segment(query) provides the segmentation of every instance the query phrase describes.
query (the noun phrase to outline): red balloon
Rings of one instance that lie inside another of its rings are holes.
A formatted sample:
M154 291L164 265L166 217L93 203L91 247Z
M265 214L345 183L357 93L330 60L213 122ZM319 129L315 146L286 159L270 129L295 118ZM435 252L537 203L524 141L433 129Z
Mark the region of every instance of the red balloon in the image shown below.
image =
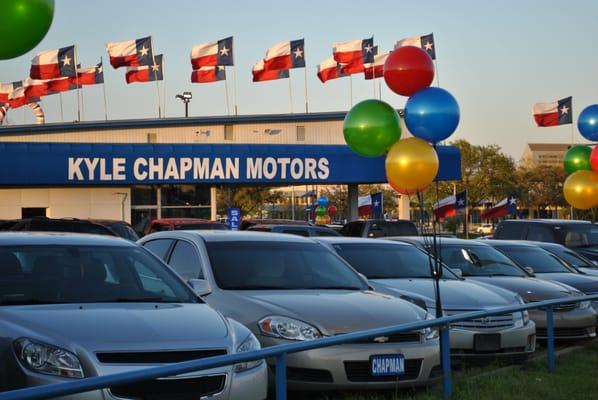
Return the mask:
M592 150L590 156L590 161L589 159L590 165L593 171L598 172L598 146L595 146Z
M328 208L328 214L330 217L334 217L337 213L337 207L333 205L329 207Z
M432 59L425 50L414 46L402 46L391 52L385 62L383 71L385 82L391 90L400 95L406 96L410 96L420 90L427 87L432 83L434 76L434 67Z

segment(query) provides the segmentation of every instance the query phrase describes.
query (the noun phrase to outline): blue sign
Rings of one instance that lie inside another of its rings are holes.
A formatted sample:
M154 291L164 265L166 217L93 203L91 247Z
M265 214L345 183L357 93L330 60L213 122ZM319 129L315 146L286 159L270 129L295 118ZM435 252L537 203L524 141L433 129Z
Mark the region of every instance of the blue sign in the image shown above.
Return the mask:
M13 143L0 143L0 185L104 185L202 183L211 184L234 183L275 184L337 184L386 183L385 157L365 158L356 154L346 145L320 145L204 144L200 145L180 144ZM460 180L460 152L455 146L437 146L440 164L437 180Z
M241 219L241 209L239 208L228 208L228 213L227 211L228 219L228 225L231 230L239 230Z

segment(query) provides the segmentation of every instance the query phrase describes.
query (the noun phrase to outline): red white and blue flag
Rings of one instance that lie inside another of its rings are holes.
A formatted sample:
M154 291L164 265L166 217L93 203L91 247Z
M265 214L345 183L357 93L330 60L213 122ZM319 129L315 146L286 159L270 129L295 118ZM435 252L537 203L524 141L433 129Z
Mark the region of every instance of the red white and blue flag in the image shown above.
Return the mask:
M443 218L452 217L456 216L464 211L467 206L467 195L465 191L449 196L441 200L433 205L433 211L437 218Z
M24 88L24 92L27 97L35 98L44 96L48 95L49 89L47 84L53 80L39 80L27 78L21 82ZM71 79L68 77L56 78L59 79L67 79L65 80Z
M150 65L153 64L152 41L151 36L143 38L119 42L110 42L105 46L110 58L110 63L114 69L125 66L129 67Z
M8 100L11 93L17 88L22 86L22 81L16 81L18 82L6 83L0 83L0 104L4 103L8 103Z
M329 80L336 79L342 77L348 76L349 74L344 73L340 64L332 57L321 62L317 67L317 76L323 84Z
M300 39L298 40L285 41L277 44L267 50L264 60L264 69L269 70L286 70L294 68L305 68L304 43L304 39Z
M30 72L30 78L40 80L57 78L67 76L75 76L76 72L75 57L75 45L66 47L42 52L39 52L32 60Z
M17 87L9 94L8 101L10 108L17 108L30 103L39 101L39 98L31 97L27 96L25 92L25 88L26 87L22 86Z
M378 78L383 77L383 72L384 64L389 53L375 55L373 63L368 65L364 66L364 76L366 80L369 80Z
M208 83L220 81L226 79L225 66L207 66L197 69L193 70L191 76L191 82L196 83Z
M193 47L191 53L191 62L193 69L198 69L202 67L215 66L230 66L234 65L233 52L233 37L228 37L217 41L199 44Z
M572 97L568 97L557 101L546 103L536 103L533 107L533 115L537 126L542 127L556 126L566 124L572 124Z
M481 214L481 218L486 220L490 219L494 219L507 216L516 214L517 210L517 200L514 195L511 194L499 202L494 206L485 211Z
M131 67L127 67L125 77L128 84L136 82L142 83L147 82L158 81L163 80L163 55L161 54L155 56L152 65L147 65Z
M358 197L358 215L361 217L370 217L374 218L379 219L383 217L383 192L379 192L371 195L363 196Z
M431 34L426 35L407 38L402 39L396 42L394 48L396 49L403 46L413 46L418 47L425 50L428 54L434 60L436 59L434 38L433 33L429 33Z
M370 64L374 62L375 50L372 37L368 39L345 41L347 42L338 42L333 44L333 57L338 63L342 64L342 70L344 73L351 74L359 73L364 71L364 64Z
M100 84L104 83L103 66L102 60L98 64L92 67L82 68L78 68L78 78L71 78L71 82L76 85L78 83L80 86L85 85L89 85Z
M252 73L252 78L253 82L257 82L273 80L289 78L289 70L268 70L264 69L264 62L265 61L261 60L253 66Z

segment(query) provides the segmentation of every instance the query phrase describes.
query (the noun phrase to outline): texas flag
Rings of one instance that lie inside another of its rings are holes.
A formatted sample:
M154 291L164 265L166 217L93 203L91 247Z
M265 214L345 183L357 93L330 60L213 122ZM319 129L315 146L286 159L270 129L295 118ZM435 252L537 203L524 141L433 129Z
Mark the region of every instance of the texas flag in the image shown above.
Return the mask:
M0 103L8 103L8 100L11 93L17 88L22 86L22 81L16 81L18 82L6 83L0 83Z
M568 97L555 102L545 103L536 103L533 107L533 114L536 124L540 127L556 126L566 124L572 124L572 97Z
M192 71L191 78L191 82L196 83L207 83L220 81L226 79L225 68L224 66L206 66Z
M403 46L415 46L424 49L430 56L434 60L436 59L434 38L433 33L429 33L431 34L426 35L407 38L402 39L396 42L394 48L396 49Z
M372 38L367 39L346 41L347 42L338 42L333 44L333 57L338 63L343 64L342 67L343 72L350 74L359 73L364 71L364 64L374 63L375 49Z
M136 82L141 82L139 83L157 81L163 80L163 55L161 54L155 56L152 65L147 65L131 67L127 67L125 77L128 84Z
M39 98L29 97L26 95L24 86L20 86L15 88L12 93L9 94L8 101L10 108L17 108L30 103L39 101Z
M358 215L361 217L368 217L371 215L372 211L372 199L371 195L366 195L368 196L362 196L358 197Z
M39 80L27 78L21 82L24 88L24 92L27 97L35 98L45 96L49 94L48 83L53 80ZM65 79L67 80L71 78L67 77L64 77L56 79Z
M268 70L264 69L264 62L265 61L261 60L253 66L252 73L253 78L253 82L256 82L273 80L289 78L289 70Z
M332 57L320 63L317 67L317 75L321 82L324 83L329 80L336 79L342 77L348 76L349 75L343 72L340 64Z
M102 60L100 63L92 67L78 68L78 78L71 78L71 83L76 84L78 83L80 86L85 85L89 85L100 84L104 83L103 66Z
M374 59L374 63L364 66L364 76L366 80L369 80L377 78L383 77L383 70L384 64L389 53L384 54L375 55Z
M66 78L59 78L47 81L48 95L69 91L77 88L75 81L74 83L74 78L64 77Z
M30 78L39 80L56 78L66 76L73 76L76 74L75 57L75 45L67 47L41 52L36 55L33 59L30 71Z
M449 196L441 200L433 205L433 211L437 218L442 218L453 217L459 214L464 211L467 205L467 201L466 190L455 195Z
M383 194L382 192L378 192L371 195L372 211L372 218L377 219L382 219L383 217Z
M119 42L111 42L106 45L106 49L110 57L110 63L114 69L124 66L130 66L128 67L151 65L153 62L152 45L151 36L143 38Z
M194 46L191 52L191 63L194 70L198 69L202 67L223 65L221 66L230 66L234 65L233 54L233 37L227 37L227 38L212 42L204 43Z
M493 207L485 211L481 215L481 219L493 219L503 217L507 215L512 215L516 214L517 208L517 199L512 195L510 195L505 198L499 202Z
M305 68L304 45L304 39L300 39L298 40L285 41L277 44L267 50L264 60L264 69L269 70L286 70L294 68Z

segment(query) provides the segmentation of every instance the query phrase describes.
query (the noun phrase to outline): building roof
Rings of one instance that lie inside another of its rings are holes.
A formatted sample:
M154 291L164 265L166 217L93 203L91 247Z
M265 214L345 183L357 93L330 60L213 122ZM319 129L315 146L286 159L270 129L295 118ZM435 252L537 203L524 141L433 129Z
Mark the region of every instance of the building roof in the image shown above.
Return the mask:
M528 146L531 151L564 151L568 150L571 146L570 144L554 143L528 143Z

